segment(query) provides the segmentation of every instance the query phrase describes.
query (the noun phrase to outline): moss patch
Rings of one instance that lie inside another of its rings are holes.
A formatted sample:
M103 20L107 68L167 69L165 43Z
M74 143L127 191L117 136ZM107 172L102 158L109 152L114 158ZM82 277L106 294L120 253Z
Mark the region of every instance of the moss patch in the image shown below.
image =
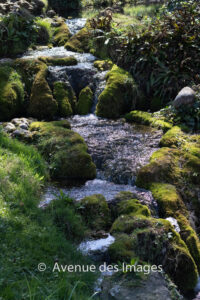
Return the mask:
M93 93L91 89L88 86L81 90L81 91L79 95L79 99L77 104L77 108L76 109L78 114L83 115L85 115L89 113L91 109L93 102Z
M89 29L90 28L85 27L82 29L68 40L69 41L65 44L65 48L68 50L75 52L79 52L83 53L84 52L88 52L90 49L90 43L91 33Z
M99 97L96 112L96 114L101 117L112 118L117 118L119 117L129 110L134 107L138 97L138 90L136 85L131 75L126 71L122 69L115 65L114 65L111 70L106 76L106 87Z
M153 116L153 114L146 112L140 111L134 110L136 111L132 111L125 116L126 120L131 123L134 122L138 124L149 125L156 128L161 129L165 132L172 128L173 125L165 120L163 119L159 119Z
M43 62L47 64L47 65L60 66L68 66L77 65L77 63L78 63L76 58L72 56L68 57L63 57L65 58L56 57L39 57L38 59Z
M110 211L108 207L108 205L105 198L100 194L90 196L86 197L80 201L80 210L83 217L88 227L93 230L106 230L109 228L110 224Z
M22 110L24 99L24 90L23 83L22 83L20 75L12 68L6 66L2 66L1 68L0 66L0 119L1 121L8 120L15 116L19 115L19 114Z
M92 161L91 157L87 152L87 146L84 141L82 137L78 134L66 128L66 121L61 121L59 122L35 122L31 124L31 130L35 131L36 141L36 145L42 154L49 164L50 171L52 178L60 180L67 179L65 180L80 179L86 180L89 179L94 179L96 175L96 167Z
M53 44L56 46L64 46L69 39L71 35L68 27L66 23L65 22L61 22L59 27L57 28L56 29L54 33L53 40Z
M28 110L29 115L33 117L35 117L41 120L42 119L52 119L55 115L57 112L58 106L56 101L53 97L52 92L46 80L47 70L47 66L43 63L40 70L35 77L32 87L31 91L30 102Z
M113 66L113 62L110 60L96 60L94 63L94 67L101 71L104 71L111 70L111 69Z
M76 101L76 97L71 87L67 83L61 82L55 82L54 84L53 93L56 100L58 104L58 115L62 117L66 117L72 115L73 113L73 109L75 106Z

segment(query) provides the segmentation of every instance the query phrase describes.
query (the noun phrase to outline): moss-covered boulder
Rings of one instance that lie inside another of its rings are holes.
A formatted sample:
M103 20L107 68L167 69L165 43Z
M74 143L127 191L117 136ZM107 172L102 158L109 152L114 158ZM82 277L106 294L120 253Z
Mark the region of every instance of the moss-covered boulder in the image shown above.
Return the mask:
M15 116L19 115L22 111L23 104L24 100L24 87L20 76L13 68L6 66L0 66L0 120L3 121L8 120Z
M53 44L56 46L64 46L71 36L70 31L67 25L63 20L61 23L60 21L60 26L55 29L53 37Z
M54 97L56 100L58 104L58 115L62 117L66 117L72 115L76 104L76 97L73 91L73 90L69 84L64 82L55 82L54 84L53 91Z
M172 128L173 125L164 118L160 117L155 117L154 114L142 111L134 110L136 111L131 111L131 112L125 115L126 120L131 123L135 123L145 125L149 125L156 128L161 129L165 132Z
M13 63L13 68L15 68L20 75L24 84L25 84L25 90L28 96L30 96L31 92L32 85L34 81L36 75L44 66L43 62L37 59L27 59L19 58L21 59L16 59Z
M85 220L88 227L92 230L108 230L111 221L110 216L110 211L107 203L105 197L100 194L96 194L94 195L85 197L85 198L80 201L80 208L82 215Z
M70 66L77 65L78 62L76 58L72 56L67 57L39 57L38 59L43 62L47 64L47 65L60 66Z
M71 37L65 45L65 48L68 50L75 52L81 52L81 53L85 52L89 52L90 48L91 31L90 30L88 26L88 25L82 29L77 33Z
M51 119L56 115L58 107L56 100L53 97L52 92L50 88L46 79L47 71L47 67L44 63L35 77L32 87L31 92L30 101L28 111L29 115L38 119Z
M78 114L83 115L84 115L88 114L91 110L91 109L93 102L93 93L89 86L88 86L81 90L81 91L79 95L79 99L77 104L77 108L76 109Z
M170 277L178 286L183 293L193 289L195 287L198 277L197 267L185 243L177 232L176 233L171 224L167 221L162 219L156 219L135 214L137 215L122 215L113 223L111 232L116 238L115 242L109 247L109 254L112 262L116 262L120 261L130 263L131 258L138 257L139 261L147 262L158 265L162 265L162 267Z
M70 125L67 121L59 121L55 122L33 122L30 127L31 130L35 132L35 144L44 157L48 163L50 169L51 177L58 180L69 180L78 179L83 180L94 179L96 175L96 167L92 161L91 157L87 152L87 146L84 141L82 137L78 134L74 132L69 129Z
M96 114L101 117L112 118L117 118L134 108L139 95L137 86L132 76L126 71L122 69L115 65L111 68L111 71L107 73L106 78L106 86L104 90L100 95L98 99L97 109L96 110Z

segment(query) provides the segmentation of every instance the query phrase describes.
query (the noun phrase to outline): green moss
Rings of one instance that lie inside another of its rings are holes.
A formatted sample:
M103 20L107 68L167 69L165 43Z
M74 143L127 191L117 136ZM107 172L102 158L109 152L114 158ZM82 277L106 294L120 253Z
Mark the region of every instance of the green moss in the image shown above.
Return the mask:
M91 157L87 152L87 146L84 141L82 137L78 134L66 128L66 121L60 122L36 122L32 123L30 127L32 131L36 131L36 145L45 158L49 165L50 170L52 178L60 180L64 179L68 180L77 179L81 179L85 180L90 179L94 179L96 175L96 167L92 161Z
M55 30L53 38L53 44L57 46L64 46L69 39L71 35L68 27L66 23L65 22L61 22L60 26Z
M64 58L56 57L39 57L38 59L43 62L47 64L47 65L60 66L68 66L77 65L77 63L78 63L76 58L72 56L68 57L62 57Z
M89 86L88 86L81 90L81 91L79 95L79 99L77 104L77 108L76 109L78 114L83 115L85 115L89 113L91 109L93 102L93 93Z
M58 106L56 101L53 97L51 90L46 80L47 70L47 66L43 63L40 70L35 77L32 87L31 92L29 108L28 107L28 112L30 116L35 117L39 119L52 119L55 115L57 112Z
M184 142L185 135L179 126L174 126L166 133L165 134L162 138L160 142L160 144L162 147L166 147L179 146Z
M101 117L112 118L117 118L119 117L129 110L134 107L138 97L138 90L133 78L128 72L122 69L115 65L114 65L111 70L106 76L107 81L106 86L104 90L100 95L98 99L97 109L96 110L96 114Z
M67 83L61 82L55 82L54 85L54 96L58 104L58 115L62 117L66 117L72 115L73 113L73 111L72 107L74 108L76 100L75 94L73 92L71 88Z
M111 259L112 262L125 262L130 263L131 259L136 256L135 255L135 254L132 247L133 239L131 239L129 235L125 234L118 234L116 239L114 243L110 245L109 249L108 250L108 254Z
M110 70L113 66L113 62L110 60L96 60L94 63L94 67L101 71L105 71Z
M148 227L149 223L149 221L145 216L139 215L132 213L132 215L122 215L117 218L112 225L111 229L111 233L113 234L120 233L124 233L129 234L133 233L134 230Z
M195 231L190 225L189 221L187 219L184 215L178 215L177 218L178 223L181 230L180 235L181 233L181 238L183 239L187 246L189 250L191 255L193 258L197 266L199 272L200 270L200 243L197 235Z
M13 64L13 68L15 68L22 78L22 80L25 84L25 89L28 95L30 97L32 85L36 75L43 67L44 64L40 61L37 59L23 59L19 58L21 59L16 59Z
M93 230L106 230L109 228L110 224L110 211L107 203L105 197L100 194L96 194L91 196L86 197L80 201L80 209L83 217L88 227Z
M188 217L188 213L186 208L180 196L177 192L175 186L169 184L157 183L153 183L150 185L150 189L153 195L154 199L155 199L159 206L159 211L161 216L164 217L173 217L178 214L183 214Z
M162 148L155 152L154 152L150 160L150 163L140 169L137 175L137 179L136 182L138 186L145 188L149 188L149 186L152 182L156 182L161 183L159 182L168 183L181 182L182 171L179 166L179 159L181 159L180 153L179 150L168 148Z
M135 199L131 199L129 200L123 201L117 204L118 213L119 215L123 214L130 215L142 215L147 217L151 215L150 211L146 205L144 205L140 204L139 200Z
M166 273L168 274L183 292L193 289L197 282L198 274L196 265L186 245L178 233L175 232L172 226L168 221L161 219L154 219L150 217L138 216L122 215L113 223L111 232L116 238L115 242L109 247L109 252L112 262L123 261L130 262L132 257L137 257L141 261L147 261L152 264L161 265ZM177 268L173 268L175 264Z
M22 110L24 99L24 89L23 84L19 75L15 70L11 68L6 66L2 66L1 68L0 66L0 119L1 121L6 120L8 120L15 116L17 116Z
M140 124L147 125L149 125L156 128L161 129L165 132L172 128L172 124L166 121L161 119L157 119L156 117L153 117L153 114L146 112L140 111L134 110L136 111L132 111L125 116L125 117L127 121L132 123L133 122Z
M83 53L84 52L88 52L90 49L90 42L91 34L90 30L86 27L85 27L82 29L68 40L69 41L65 44L65 48L68 50L75 52L79 52Z

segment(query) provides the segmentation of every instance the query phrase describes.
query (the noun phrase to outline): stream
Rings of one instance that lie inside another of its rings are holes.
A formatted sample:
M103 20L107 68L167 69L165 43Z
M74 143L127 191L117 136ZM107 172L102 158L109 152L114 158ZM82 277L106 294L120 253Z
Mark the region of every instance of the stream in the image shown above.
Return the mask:
M41 200L40 207L44 207L58 195L61 189L66 194L78 201L87 196L95 194L103 194L107 201L111 201L115 198L116 194L122 191L129 191L133 193L133 198L139 199L141 203L145 204L150 208L156 210L156 204L150 192L135 186L135 181L138 169L147 164L153 152L157 150L159 146L159 142L161 138L162 132L146 126L128 124L124 119L112 120L96 117L95 112L98 97L104 89L106 85L106 77L107 72L98 71L94 66L95 57L88 53L81 54L68 51L63 47L55 47L51 49L44 47L42 49L29 51L22 58L36 58L41 56L56 57L66 57L73 56L77 59L78 64L74 66L49 66L47 79L50 86L52 87L55 81L70 83L77 97L81 90L89 85L94 94L93 105L90 114L84 116L76 115L68 118L72 129L83 137L88 146L88 150L97 168L97 175L96 179L88 181L83 184L77 182L70 186L57 186L52 184L47 187L42 202ZM115 240L110 234L107 238L91 241L85 241L81 244L79 249L84 253L90 254L95 251L105 252L105 249ZM72 34L74 34L84 26L86 21L85 19L70 19L67 23Z

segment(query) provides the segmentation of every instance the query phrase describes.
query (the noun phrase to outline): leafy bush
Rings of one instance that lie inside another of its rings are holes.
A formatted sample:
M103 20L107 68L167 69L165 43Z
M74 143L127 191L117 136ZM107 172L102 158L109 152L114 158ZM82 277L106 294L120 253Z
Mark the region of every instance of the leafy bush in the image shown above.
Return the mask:
M200 58L198 52L200 49L200 39L199 37L200 23L199 19L200 15L199 5L196 1L193 5L185 3L181 10L176 9L171 13L163 13L160 18L153 20L148 28L140 32L132 30L127 36L126 47L123 52L124 61L123 62L127 67L131 65L131 71L136 80L143 88L148 96L155 97L159 97L161 102L160 106L172 100L180 89L187 85L191 85L191 82L198 84L200 81L198 66L200 62Z
M35 37L35 33L34 22L32 18L26 18L26 17L19 14L13 13L11 13L3 18L0 23L0 56L3 56L16 55L25 51L31 43Z

